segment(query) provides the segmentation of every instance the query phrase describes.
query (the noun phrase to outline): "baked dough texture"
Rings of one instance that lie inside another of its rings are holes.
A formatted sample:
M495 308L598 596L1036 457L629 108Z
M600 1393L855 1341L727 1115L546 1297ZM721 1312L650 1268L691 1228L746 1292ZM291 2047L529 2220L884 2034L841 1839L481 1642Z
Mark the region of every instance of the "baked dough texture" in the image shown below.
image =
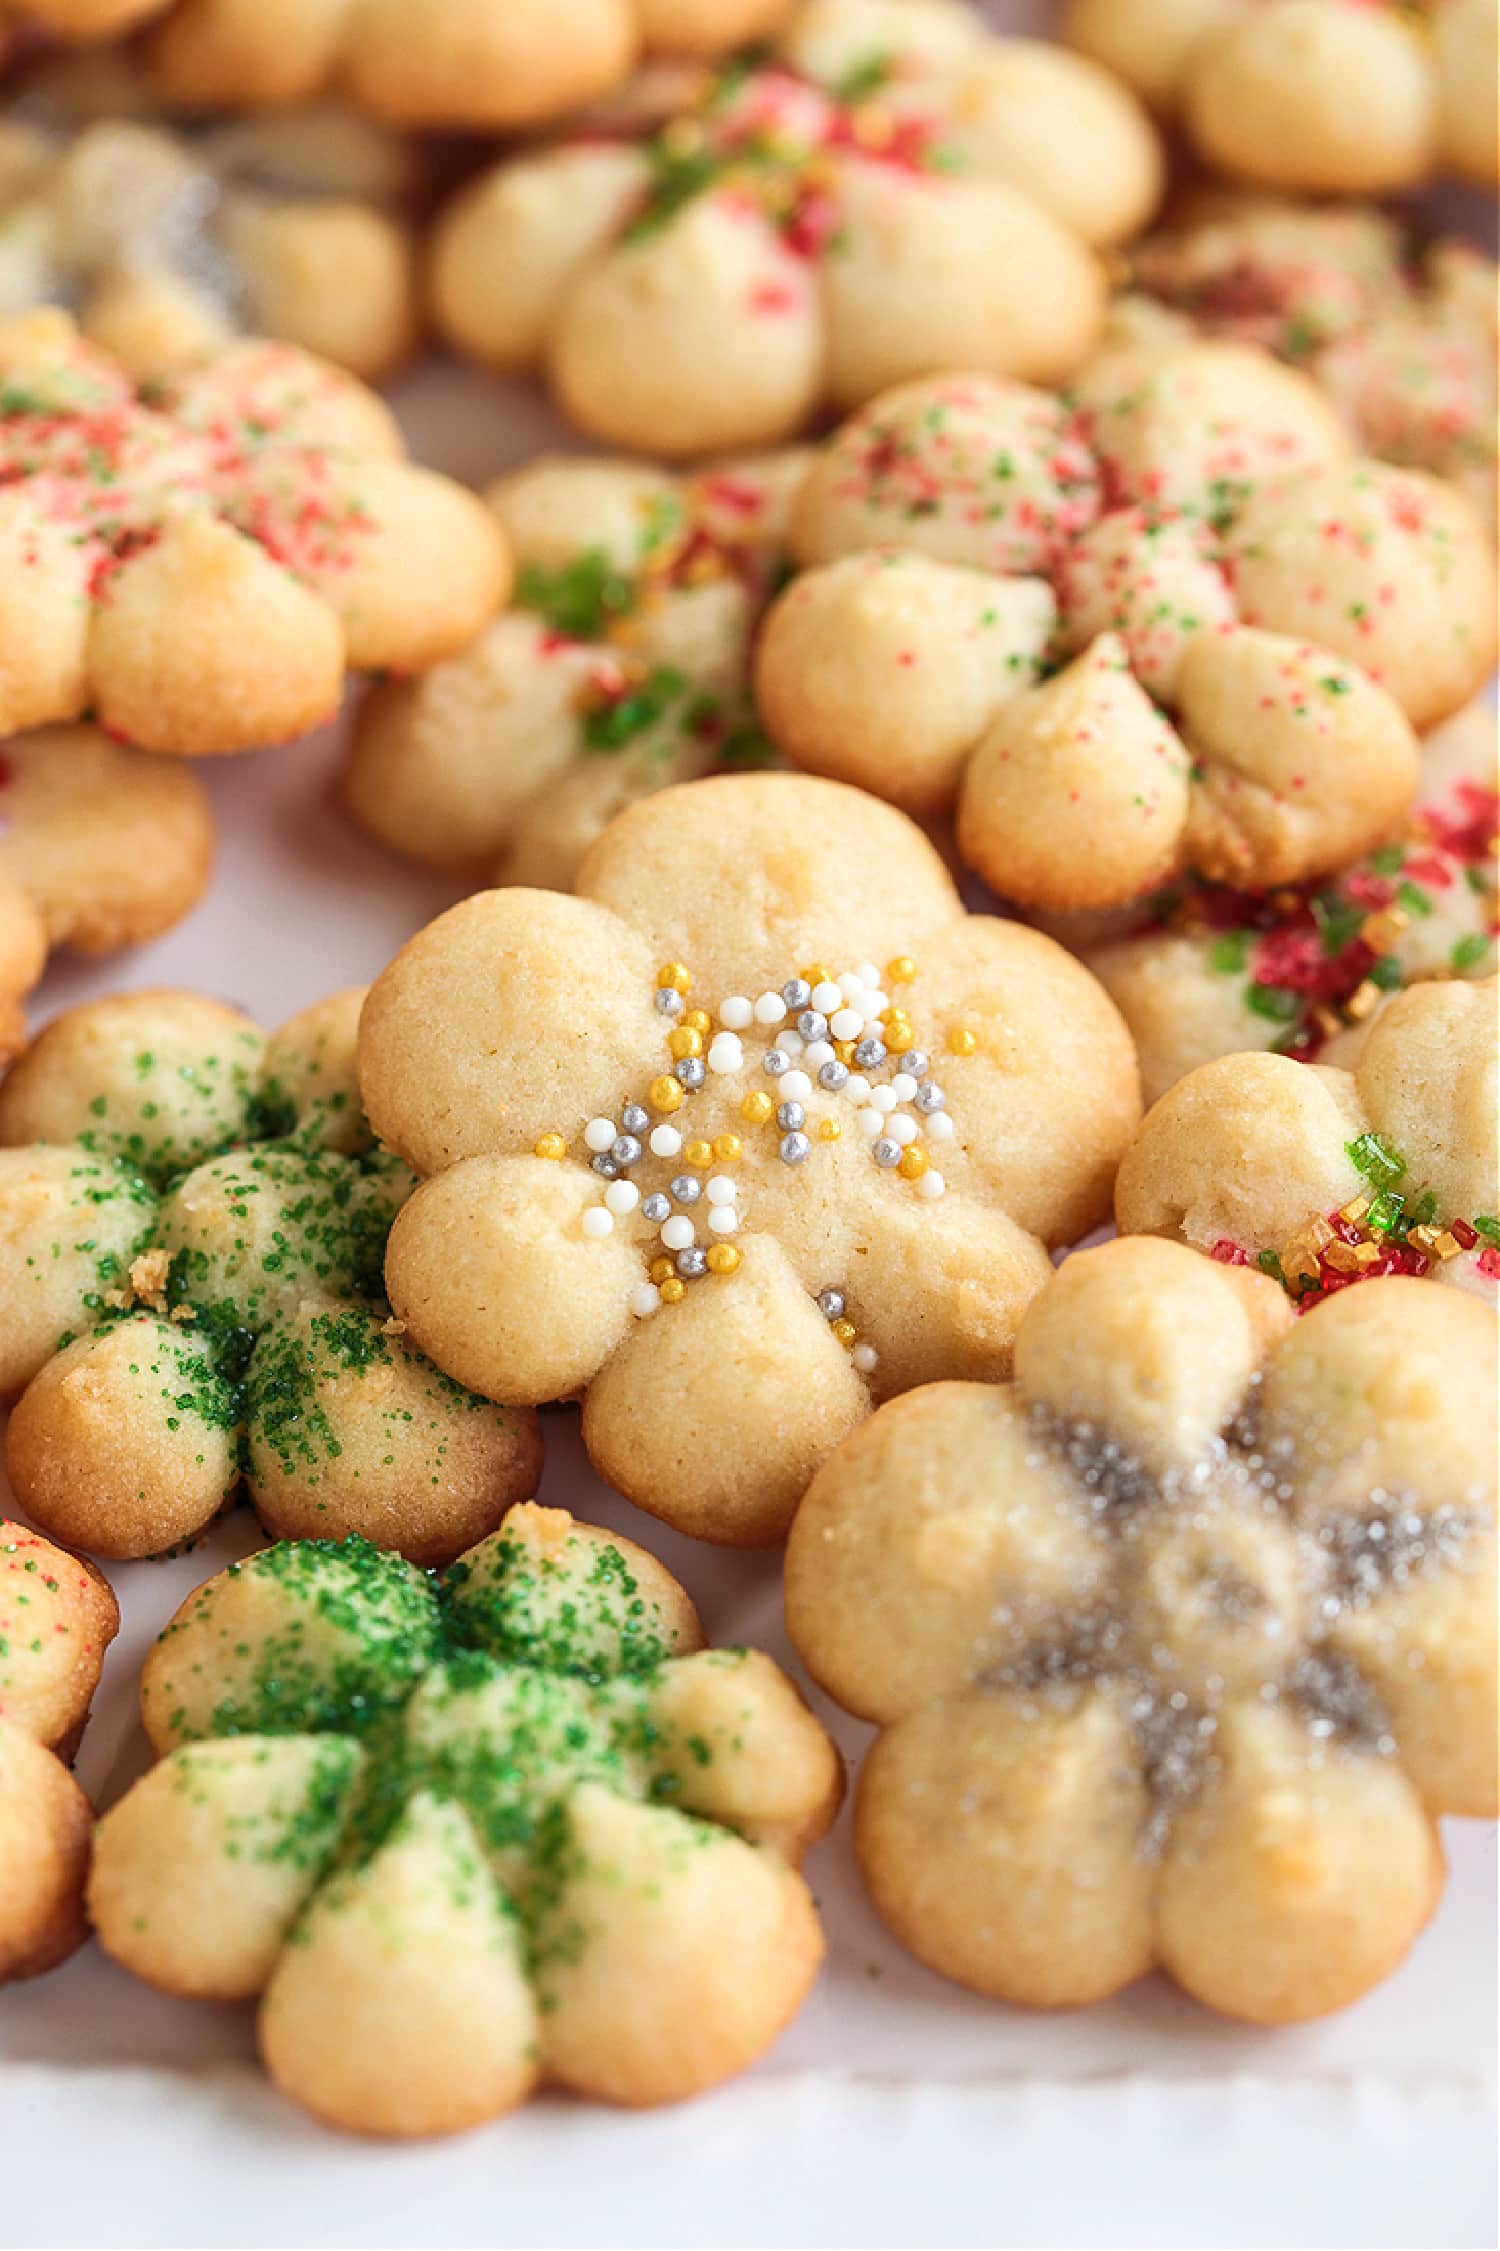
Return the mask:
M965 912L940 858L913 824L860 792L797 775L720 776L658 792L615 819L583 860L575 897L516 888L473 896L418 933L372 987L359 1031L362 1094L378 1137L428 1178L394 1225L385 1266L390 1299L414 1341L456 1380L495 1399L533 1404L583 1394L583 1436L598 1472L642 1508L697 1536L739 1545L777 1540L816 1466L879 1397L940 1375L1005 1373L1019 1313L1050 1272L1046 1245L1073 1241L1102 1218L1119 1152L1138 1114L1135 1056L1117 1014L1089 973L1040 933Z
M184 754L231 752L290 738L335 712L349 668L426 667L471 640L509 590L509 563L499 526L475 497L441 476L406 464L388 410L352 378L290 346L248 340L143 393L109 355L82 341L67 314L49 309L0 320L0 730L7 732L94 712L108 731L149 749Z
M1434 1275L1494 1303L1500 1272L1500 1162L1497 1158L1497 983L1426 982L1391 997L1363 1030L1340 1038L1337 1062L1304 1066L1280 1054L1229 1054L1190 1072L1153 1106L1120 1166L1115 1211L1122 1232L1171 1236L1232 1265L1253 1263L1282 1282L1299 1304L1313 1303L1357 1281L1386 1274Z
M1183 126L1195 152L1217 170L1264 186L1323 194L1373 195L1418 185L1436 172L1451 171L1492 187L1496 170L1497 20L1491 0L1414 0L1414 5L1350 4L1350 0L1069 0L1063 34Z
M959 852L1001 896L1050 913L1125 905L1182 869L1247 890L1304 882L1344 865L1397 829L1418 786L1417 726L1436 724L1478 691L1495 652L1495 562L1482 528L1454 487L1421 473L1352 458L1334 413L1309 380L1248 345L1198 340L1117 349L1086 371L1071 402L988 376L952 375L896 387L848 421L820 451L793 510L792 551L806 567L773 607L757 652L757 692L768 733L793 761L931 814L957 804Z
M368 832L402 855L484 882L571 888L581 856L616 813L655 789L713 771L768 764L775 756L756 719L749 679L753 634L784 565L787 513L808 455L787 451L726 462L687 478L636 463L583 456L545 456L491 486L485 496L504 528L519 573L514 603L470 648L415 680L388 681L372 689L358 710L341 785L343 803Z
M53 946L98 954L143 942L173 926L202 896L211 868L214 834L208 800L191 770L113 742L95 727L79 726L47 728L6 741L0 749L0 1063L25 1044L24 1000L41 975Z
M12 30L40 29L65 42L85 44L109 39L131 30L164 7L165 0L0 0L0 44Z
M404 212L418 196L420 168L413 152L385 129L329 102L235 119L181 119L162 108L121 52L92 51L51 62L28 74L21 103L0 125L0 313L13 314L50 301L76 307L81 330L141 381L188 366L245 333L276 336L372 380L386 373L413 348L418 328L415 236Z
M1262 1048L1306 1060L1341 1060L1386 996L1428 979L1490 977L1496 966L1497 719L1493 705L1480 701L1423 741L1421 792L1407 831L1321 884L1248 895L1181 876L1138 909L1110 917L1051 918L1045 926L1085 959L1121 1008L1137 1045L1146 1100L1153 1102L1188 1071L1221 1056Z
M1382 207L1361 203L1311 204L1251 191L1218 189L1192 192L1169 213L1166 225L1130 252L1128 292L1112 306L1108 341L1198 333L1257 343L1312 374L1338 409L1358 445L1373 456L1449 478L1460 486L1493 535L1496 499L1496 268L1491 258L1462 238L1425 238Z
M798 1515L787 1557L787 1621L810 1671L843 1705L881 1728L859 1778L854 1844L876 1907L899 1939L933 1969L984 1994L1034 2008L1099 2002L1158 1966L1207 2007L1260 2024L1294 2023L1349 2005L1397 1968L1439 1901L1445 1873L1436 1815L1495 1816L1495 1322L1479 1305L1424 1281L1389 1279L1323 1303L1299 1322L1273 1284L1160 1242L1133 1239L1071 1257L1027 1312L1012 1386L934 1385L884 1407L822 1467Z
M816 1908L795 1866L832 1819L842 1788L837 1754L785 1675L759 1651L708 1651L689 1597L661 1565L627 1540L526 1503L437 1580L361 1541L285 1543L219 1574L183 1605L147 1660L141 1691L146 1730L162 1761L106 1817L99 1832L89 1905L105 1950L158 1987L199 1999L259 1999L261 2054L280 2089L326 2122L366 2134L413 2137L466 2129L513 2109L542 2081L640 2108L701 2092L753 2063L800 2007L824 1952Z
M511 130L544 122L608 92L644 57L709 58L772 33L786 18L792 0L178 0L147 45L150 68L165 93L192 104L277 105L335 89L354 104L390 122L423 127Z
M1094 347L1104 310L1104 270L1096 252L1137 232L1159 200L1162 161L1153 129L1131 95L1063 49L993 37L973 9L943 0L809 0L764 66L700 77L665 104L643 97L613 117L609 137L571 138L503 162L457 197L435 229L432 281L436 318L449 343L486 367L544 370L565 410L595 437L634 450L678 456L766 446L793 436L822 405L848 410L894 382L960 365L1047 383L1071 373Z
M72 1545L114 1558L154 1554L191 1539L243 1488L274 1535L357 1532L426 1564L444 1563L495 1526L506 1507L535 1489L541 1442L531 1413L491 1407L444 1378L408 1341L382 1293L381 1260L392 1218L414 1183L403 1164L375 1148L359 1106L353 1065L359 991L314 1005L269 1037L237 1010L188 993L146 992L83 1005L54 1020L0 1086L0 1393L16 1399L6 1435L6 1467L27 1516Z
M84 1892L93 1816L66 1764L81 1733L107 1648L119 1628L119 1610L103 1575L16 1522L0 1517L0 1983L39 1974L64 1960L85 1937Z

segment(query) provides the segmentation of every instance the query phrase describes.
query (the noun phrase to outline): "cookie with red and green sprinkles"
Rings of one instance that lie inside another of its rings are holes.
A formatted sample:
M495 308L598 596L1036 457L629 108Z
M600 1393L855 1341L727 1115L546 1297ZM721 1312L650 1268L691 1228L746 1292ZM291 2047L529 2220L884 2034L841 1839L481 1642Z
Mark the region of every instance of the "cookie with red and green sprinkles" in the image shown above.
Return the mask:
M1300 1308L1312 1305L1365 1278L1394 1274L1427 1277L1472 1290L1493 1305L1500 1276L1500 1170L1496 1142L1496 982L1432 979L1392 996L1376 1014L1348 1064L1306 1066L1281 1053L1230 1054L1192 1070L1155 1103L1122 1161L1114 1197L1120 1231L1170 1236L1227 1265L1257 1267L1280 1282Z
M515 601L469 649L414 681L384 681L359 705L340 785L344 805L370 834L407 857L482 881L570 888L582 856L615 813L658 788L721 769L742 770L772 763L775 755L758 721L749 684L754 632L785 566L789 504L810 456L791 449L725 461L688 478L623 460L548 455L490 487L485 497L503 525L519 567Z
M1097 251L1135 232L1159 199L1162 159L1152 126L1128 93L1062 50L994 37L976 11L941 0L808 0L764 58L690 80L667 105L644 98L608 113L606 137L573 138L505 162L475 182L439 221L434 248L434 307L447 340L484 366L544 371L563 406L592 435L633 449L672 456L765 446L795 436L824 405L847 410L904 378L969 367L1038 382L1056 381L1082 363L1100 332L1104 275Z
M439 475L406 464L388 411L355 380L289 345L246 342L145 391L115 361L81 339L66 314L49 310L0 321L0 732L93 714L110 734L159 752L219 754L285 740L335 713L349 671L385 667L421 669L470 641L507 593L510 563L498 524L473 496Z
M278 2088L324 2121L361 2133L411 2137L458 2131L505 2114L547 2082L634 2107L685 2098L737 2074L766 2049L802 2004L824 1952L816 1909L796 1864L831 1821L842 1787L838 1756L789 1680L759 1651L706 1649L692 1603L664 1567L628 1540L528 1503L441 1574L425 1573L359 1539L281 1544L219 1574L184 1603L145 1663L141 1711L160 1761L101 1824L88 1902L105 1951L158 1987L192 1998L259 2000L260 2051Z
M1047 926L1083 955L1122 1010L1137 1042L1146 1099L1153 1102L1188 1071L1219 1056L1260 1048L1310 1061L1343 1062L1386 997L1428 978L1491 976L1495 970L1497 837L1500 815L1495 783L1496 721L1493 707L1481 702L1424 742L1422 789L1407 830L1322 884L1251 894L1182 877L1104 930L1053 920Z
M93 1811L66 1766L85 1722L107 1649L119 1627L118 1605L101 1573L20 1524L0 1517L0 1983L39 1974L66 1958L85 1935L84 1895Z
M190 1541L243 1491L273 1532L292 1535L356 1532L426 1563L446 1561L534 1488L541 1452L534 1416L481 1402L445 1377L408 1342L386 1299L380 1266L391 1223L414 1182L402 1164L374 1147L353 1080L358 992L317 1004L268 1037L240 1011L187 993L149 992L83 1005L55 1020L0 1084L0 1392L12 1399L5 1459L18 1498L36 1523L76 1546L111 1557L151 1556Z

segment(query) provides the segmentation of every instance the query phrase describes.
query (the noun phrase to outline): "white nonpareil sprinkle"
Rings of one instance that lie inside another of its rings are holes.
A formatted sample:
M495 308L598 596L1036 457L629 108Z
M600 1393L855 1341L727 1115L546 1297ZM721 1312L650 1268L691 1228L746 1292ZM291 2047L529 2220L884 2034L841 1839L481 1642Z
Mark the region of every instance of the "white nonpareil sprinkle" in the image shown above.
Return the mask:
M715 1234L730 1235L737 1231L739 1224L739 1218L737 1212L732 1204L718 1204L711 1207L708 1216L708 1225Z
M709 1047L706 1060L709 1071L722 1075L737 1072L743 1067L743 1047L739 1038L733 1033L725 1032L715 1036Z
M839 1006L842 996L839 985L831 981L823 981L814 986L811 996L811 1005L813 1009L825 1015Z
M917 1122L908 1114L902 1113L886 1117L885 1129L889 1136L904 1146L916 1141L918 1130Z
M736 1183L730 1176L722 1174L709 1176L706 1185L706 1194L710 1206L733 1205L736 1199Z
M869 1098L870 1107L883 1114L889 1115L897 1108L897 1097L891 1085L878 1085L872 1089Z
M783 1073L779 1083L779 1096L784 1101L803 1101L810 1095L812 1088L810 1077L800 1069Z
M867 962L856 966L855 976L862 985L872 989L878 986L881 972L872 964Z
M779 993L766 990L754 1004L754 1019L763 1026L774 1026L781 1023L786 1015L786 1008Z
M864 1030L864 1015L852 1007L846 1006L835 1011L830 1019L830 1030L837 1041L856 1040Z
M659 1310L661 1303L660 1293L655 1284L645 1283L635 1287L630 1294L630 1310L638 1318L648 1318Z
M755 1017L755 1006L749 998L742 996L731 996L722 1003L718 1012L720 1023L731 1032L741 1032L750 1027Z
M944 1195L946 1184L942 1174L934 1169L929 1169L915 1183L918 1195L928 1200L935 1200Z
M809 1043L804 1049L803 1060L809 1071L819 1070L825 1064L836 1059L833 1045L825 1039Z
M667 1124L661 1124L654 1128L649 1137L649 1148L653 1155L665 1158L672 1158L678 1155L682 1147L682 1135L677 1129Z
M868 1104L871 1093L871 1082L861 1074L851 1074L842 1090L844 1097L857 1107L862 1107Z
M937 1111L929 1114L924 1121L925 1134L930 1142L942 1142L952 1138L955 1130L952 1116L945 1111Z
M614 1221L612 1215L600 1204L585 1210L582 1219L582 1232L588 1239L599 1240L613 1233Z
M629 1180L620 1179L611 1183L605 1191L604 1203L608 1211L618 1217L622 1217L633 1211L640 1200L640 1190Z
M695 1242L695 1229L692 1221L680 1213L668 1219L661 1228L661 1240L666 1249L675 1252L689 1248Z
M910 1073L897 1073L890 1083L891 1090L897 1101L903 1103L911 1101L918 1091L918 1082Z
M586 1124L583 1137L587 1147L595 1153L605 1153L617 1137L617 1128L612 1120L597 1116Z
M854 1345L851 1354L852 1364L859 1373L867 1374L873 1371L878 1361L878 1353L872 1345L862 1342Z
M857 1124L866 1137L873 1140L882 1132L885 1121L883 1113L878 1108L868 1107L858 1113Z

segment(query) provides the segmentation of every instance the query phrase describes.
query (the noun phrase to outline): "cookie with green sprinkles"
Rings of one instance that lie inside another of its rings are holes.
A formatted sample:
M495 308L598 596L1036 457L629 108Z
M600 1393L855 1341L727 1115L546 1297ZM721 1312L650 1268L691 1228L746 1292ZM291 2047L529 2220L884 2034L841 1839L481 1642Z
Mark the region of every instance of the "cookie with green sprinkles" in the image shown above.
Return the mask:
M581 856L615 813L655 789L718 769L745 770L774 760L750 693L751 648L759 619L784 573L787 512L809 455L791 449L722 463L686 478L631 462L564 455L544 457L490 487L485 497L505 529L519 569L514 603L464 652L420 677L382 682L360 704L340 785L343 802L362 827L402 855L482 881L571 888Z
M541 1447L533 1414L496 1408L456 1386L410 1345L384 1294L382 1258L392 1220L415 1183L403 1164L376 1148L359 1105L353 1056L361 994L350 991L313 1006L269 1037L238 1010L183 992L147 992L84 1005L56 1019L0 1087L0 1395L14 1397L5 1457L19 1499L38 1524L77 1546L117 1558L158 1553L192 1538L243 1488L272 1532L293 1536L357 1532L429 1565L449 1560L535 1487Z
M281 2090L326 2121L362 2133L409 2137L457 2131L505 2114L546 2081L631 2107L676 2100L714 2085L754 2062L801 2006L824 1951L816 1911L796 1864L831 1822L842 1789L838 1755L788 1679L759 1651L707 1651L691 1602L667 1570L631 1542L528 1503L442 1574L428 1574L361 1541L285 1543L220 1573L183 1604L145 1664L141 1710L160 1763L105 1818L98 1835L89 1906L105 1950L151 1983L189 1998L260 1999L260 2051Z
M102 1574L25 1527L0 1516L0 1983L39 1974L67 1957L85 1934L83 1898L93 1811L66 1767L84 1725L107 1648L119 1628L119 1608Z

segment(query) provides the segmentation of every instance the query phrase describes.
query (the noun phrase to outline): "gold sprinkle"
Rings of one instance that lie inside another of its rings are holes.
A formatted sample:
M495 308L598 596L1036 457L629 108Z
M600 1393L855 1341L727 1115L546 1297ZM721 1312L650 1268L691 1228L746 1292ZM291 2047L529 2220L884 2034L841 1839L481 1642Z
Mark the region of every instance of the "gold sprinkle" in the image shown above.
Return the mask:
M1441 1261L1446 1261L1458 1255L1463 1247L1450 1231L1445 1229L1436 1236L1433 1248Z
M841 1137L841 1126L838 1120L831 1116L825 1116L819 1123L817 1130L819 1140L832 1143Z
M1358 1271L1361 1263L1356 1254L1356 1247L1336 1240L1327 1246L1323 1254L1325 1263L1339 1273L1354 1273Z
M542 1134L534 1146L534 1153L538 1158L551 1161L561 1160L566 1155L566 1143L563 1136L555 1132Z
M852 1064L855 1048L857 1043L852 1040L842 1040L833 1042L836 1058L847 1067Z
M853 1345L859 1335L855 1324L846 1318L834 1321L831 1325L833 1335L847 1348Z
M1428 1256L1435 1255L1440 1230L1431 1225L1419 1224L1410 1228L1406 1239L1409 1245Z
M689 989L692 981L688 968L680 962L669 962L658 971L657 984L658 989L672 989L684 994Z
M669 1051L675 1060L701 1057L703 1046L702 1034L696 1029L684 1024L672 1030L668 1040Z
M707 1011L700 1008L688 1011L681 1020L683 1028L695 1031L703 1038L707 1037L711 1029L711 1019Z
M1369 1196L1361 1194L1340 1209L1339 1217L1352 1225L1363 1219L1370 1207L1371 1200Z
M668 1256L661 1256L651 1262L648 1269L651 1280L659 1285L672 1278L675 1272L674 1260Z
M745 1096L741 1104L741 1115L749 1124L758 1125L767 1122L774 1113L775 1105L771 1097L763 1091L753 1091Z
M956 1027L949 1033L947 1044L950 1052L957 1056L970 1056L976 1052L978 1045L977 1035L968 1027Z
M733 1164L739 1161L743 1153L743 1145L739 1136L731 1133L726 1133L715 1136L712 1144L713 1154L716 1161L722 1164Z
M654 1080L648 1090L648 1100L656 1110L670 1114L680 1107L684 1099L684 1092L679 1080L669 1075L662 1075Z
M910 957L902 956L893 958L887 965L885 973L887 981L894 985L913 981L918 973L915 961Z
M659 1286L661 1301L666 1304L675 1304L682 1300L686 1291L686 1285L681 1279L674 1276L660 1282Z
M920 1179L929 1169L929 1160L925 1151L917 1144L910 1144L903 1149L897 1168L901 1176L909 1180Z
M815 963L803 969L800 973L803 979L810 985L815 987L820 984L831 982L830 973L821 963Z
M694 1139L686 1143L682 1152L684 1160L689 1166L698 1169L706 1169L711 1166L714 1160L714 1150L711 1142L704 1139Z
M734 1272L741 1265L741 1251L729 1243L716 1243L709 1248L706 1254L707 1267L716 1274L726 1275Z

